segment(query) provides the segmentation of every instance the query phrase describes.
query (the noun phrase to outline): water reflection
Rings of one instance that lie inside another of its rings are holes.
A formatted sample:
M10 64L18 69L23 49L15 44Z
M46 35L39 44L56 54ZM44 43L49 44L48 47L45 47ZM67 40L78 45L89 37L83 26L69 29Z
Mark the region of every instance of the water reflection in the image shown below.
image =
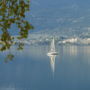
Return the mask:
M0 88L0 90L17 90L16 88ZM19 90L19 89L18 89Z
M50 58L50 63L53 74L55 71L55 61L56 55L48 55Z
M77 46L77 55L75 54L70 55L68 46L59 46L58 49L59 55L57 56L54 55L46 56L46 54L48 50L48 46L43 46L33 47L27 46L22 53L21 51L19 52L15 51L15 53L17 57L16 59L18 59L13 63L9 63L5 65L3 64L0 65L0 86L1 87L3 86L8 88L9 87L8 84L11 85L12 83L15 85L15 90L48 90L46 89L53 90L58 90L55 88L58 88L60 90L79 90L83 88L86 90L88 89L86 87L90 88L89 84L90 78L90 63L87 62L90 61L90 50L89 52L90 46L87 47L83 46ZM20 88L22 89L16 89L17 88L21 87ZM66 48L68 48L68 52L66 49ZM13 85L11 88L14 88ZM75 49L74 47L71 49ZM66 52L64 51L66 50ZM62 63L61 61L62 59ZM49 64L50 62L50 66ZM41 53L38 53L39 52ZM77 56L74 56L75 55ZM1 58L3 57L0 57ZM10 90L10 87L9 89ZM27 89L24 89L25 88Z
M75 45L71 46L64 46L63 48L63 52L69 54L71 55L69 56L77 56L78 50L77 46L73 46Z

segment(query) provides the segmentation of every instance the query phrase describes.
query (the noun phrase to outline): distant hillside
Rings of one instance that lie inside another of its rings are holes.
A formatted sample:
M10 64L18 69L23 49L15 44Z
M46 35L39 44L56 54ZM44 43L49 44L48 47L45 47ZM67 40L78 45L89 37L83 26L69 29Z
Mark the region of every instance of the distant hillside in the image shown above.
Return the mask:
M53 33L57 32L58 33L62 33L74 35L78 34L78 35L84 32L89 32L90 22L90 0L32 0L31 3L31 13L29 17L27 14L27 18L31 20L31 22L34 26L35 28L34 32L38 32L38 31L43 33L47 32L49 33L53 32Z

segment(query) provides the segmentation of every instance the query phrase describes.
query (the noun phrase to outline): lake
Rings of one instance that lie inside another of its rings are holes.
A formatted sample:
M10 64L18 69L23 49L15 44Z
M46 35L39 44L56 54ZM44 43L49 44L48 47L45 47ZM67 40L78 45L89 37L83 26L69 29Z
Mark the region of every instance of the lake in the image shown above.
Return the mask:
M31 46L27 45L29 46L25 46L23 51L17 51L14 47L9 51L7 51L0 53L0 59L1 57L0 66L0 90L90 90L90 46L83 46L69 45L65 45L57 46L57 50L59 54L60 55L54 56L47 56L47 52L49 51L49 46L47 45L35 46ZM13 60L7 63L4 62L4 56L9 52L10 52L14 54L15 56Z

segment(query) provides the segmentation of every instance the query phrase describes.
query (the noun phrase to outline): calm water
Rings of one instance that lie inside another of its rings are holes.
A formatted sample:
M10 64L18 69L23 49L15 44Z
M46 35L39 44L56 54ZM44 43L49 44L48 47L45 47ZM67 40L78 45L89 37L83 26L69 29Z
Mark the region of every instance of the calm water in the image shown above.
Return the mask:
M4 52L0 54L0 60L1 58L0 65L0 90L90 90L90 46L58 46L57 49L58 53L59 51L59 55L55 56L47 56L48 48L50 46L26 46L24 50L19 52L12 48L11 52L15 54L15 57L13 61L12 62L4 63L3 57L8 53L6 52Z

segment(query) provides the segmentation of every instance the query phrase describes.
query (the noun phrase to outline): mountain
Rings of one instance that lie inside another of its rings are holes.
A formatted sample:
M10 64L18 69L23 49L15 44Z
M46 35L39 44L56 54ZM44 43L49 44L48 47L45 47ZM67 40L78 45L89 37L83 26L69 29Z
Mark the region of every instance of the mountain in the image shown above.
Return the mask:
M36 29L32 32L45 33L50 33L69 35L76 36L80 36L85 33L90 32L90 23L89 25L90 19L90 0L32 0L31 3L31 7L30 16L27 15L27 18L30 19L31 22L35 28Z

